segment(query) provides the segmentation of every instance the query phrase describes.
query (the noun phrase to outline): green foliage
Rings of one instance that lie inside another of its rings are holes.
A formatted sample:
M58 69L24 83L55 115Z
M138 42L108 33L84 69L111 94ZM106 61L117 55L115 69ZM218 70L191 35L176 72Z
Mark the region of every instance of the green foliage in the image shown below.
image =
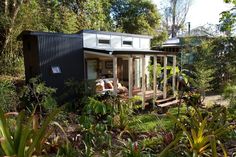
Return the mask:
M215 75L216 72L217 74L217 68L216 64L218 56L215 53L215 47L214 40L209 39L207 40L203 38L201 39L190 38L186 38L183 42L187 45L184 51L185 54L190 53L194 58L193 62L189 66L185 68L193 72L195 77L193 82L192 83L201 93L204 97L206 91L208 91L212 90L214 80L216 80Z
M148 0L119 0L112 0L111 6L111 17L114 22L116 26L116 29L120 29L123 32L137 34L147 34L152 35L156 34L156 29L158 28L160 21L160 15L159 15L155 5L150 1Z
M157 130L159 131L160 130L165 130L165 127L162 120L157 116L154 114L146 114L142 115L134 115L131 119L129 123L129 127L135 131L145 132L149 132Z
M202 93L205 93L203 92L211 89L211 87L210 81L214 80L213 79L213 75L215 71L214 67L211 63L213 62L213 59L212 54L213 56L211 42L202 42L200 47L195 56L196 57L195 59L196 61L194 65L195 69L196 76L197 76L196 80L196 84L198 88L199 88Z
M230 105L229 107L233 109L236 109L236 85L229 85L225 87L223 95L224 98L229 101L229 105Z
M131 0L127 1L123 0L78 0L69 0L65 1L55 0L50 1L32 0L28 1L20 0L15 3L11 1L8 3L0 5L0 32L1 36L0 41L0 74L21 75L23 74L23 63L22 42L17 41L17 37L23 30L44 31L52 32L75 33L83 29L89 29L109 31L116 31L139 34L155 35L158 40L166 37L166 34L161 32L159 33L156 32L160 24L160 16L157 11L156 6L150 1L144 0L140 1L136 0Z
M13 118L5 117L8 115L4 115L4 114L1 108L0 110L0 134L2 139L1 143L1 147L3 151L2 155L13 156L30 157L37 154L41 154L44 146L43 144L48 136L50 135L50 132L48 132L48 127L55 116L58 112L60 110L56 110L49 114L46 119L42 122L40 129L36 122L38 120L37 119L33 114L29 117L27 118L24 112L19 113L15 122ZM11 125L10 120L14 121L15 125Z
M115 127L122 129L120 130L127 129L128 125L130 121L129 121L131 114L132 116L133 110L134 108L138 107L140 107L136 105L136 102L141 101L140 97L135 97L131 98L127 101L122 101L117 103L117 110L116 114L113 119L114 119L114 123Z
M71 111L76 112L74 111L81 112L83 108L87 102L88 101L88 97L91 97L95 95L95 80L80 81L80 82L77 81L73 79L71 79L65 82L64 92L59 96L59 101L61 102L65 102L65 109L70 112Z
M236 14L235 16L236 10L236 1L234 0L224 0L226 4L227 3L230 3L234 5L230 10L224 11L221 13L220 21L221 23L221 29L220 27L221 31L227 32L225 33L229 36L233 35L232 34L232 33L235 29L236 19Z
M168 114L176 125L181 129L177 135L174 141L165 149L164 148L163 152L159 155L164 157L169 150L174 147L176 152L176 149L181 150L187 155L194 156L204 155L217 156L217 152L216 145L219 145L223 152L224 156L227 156L225 148L221 142L221 137L229 131L233 127L226 123L226 117L227 113L226 108L222 107L215 107L208 111L201 111L195 106L193 112L190 112L185 115L178 118L170 114ZM178 144L178 141L181 141L180 144Z
M150 81L150 83L152 86L151 82L153 82L153 72L154 66L151 62L150 64L149 62L148 69L150 76L149 74ZM162 68L160 64L157 64L156 70L156 74L157 78L155 79L160 78L161 74L162 69L163 71L163 66Z
M14 84L13 85L12 81L5 79L0 79L0 99L1 109L5 112L16 111L17 106L19 102L19 98L18 98Z
M162 31L153 37L151 41L151 47L161 46L168 38L168 36L167 32L163 30L164 31Z
M60 2L54 1L48 1L42 2L44 1L39 1L38 4L40 8L41 14L40 19L42 24L46 29L46 31L60 32L69 33L75 33L77 30L78 32L77 25L77 17L75 13L66 6L59 3Z
M139 142L134 142L133 144L133 142L129 140L126 145L126 149L124 149L123 156L126 157L142 157L145 155L142 153L142 149L141 146L137 143Z
M24 86L21 92L21 98L23 102L24 102L26 106L31 112L35 109L40 112L41 115L43 110L43 109L48 112L53 110L56 106L57 103L54 97L53 98L53 94L55 94L56 90L52 88L48 87L42 82L41 82L39 78L32 78L26 86Z
M220 37L213 40L211 47L213 47L212 52L213 50L213 56L214 60L210 62L209 63L213 64L215 68L214 79L212 82L213 85L215 90L221 90L225 88L223 87L229 83L234 83L236 79L236 61L235 63L236 58L235 49L236 51L236 46L235 44L236 38L226 37Z
M108 129L112 124L113 109L112 106L110 106L93 98L89 98L87 104L84 106L83 111L83 115L81 116L80 121L82 127L82 131L84 135L84 139L83 140L85 148L85 149L84 153L90 156L91 155L93 154L93 148L109 147L111 146L111 136L109 133L109 129Z

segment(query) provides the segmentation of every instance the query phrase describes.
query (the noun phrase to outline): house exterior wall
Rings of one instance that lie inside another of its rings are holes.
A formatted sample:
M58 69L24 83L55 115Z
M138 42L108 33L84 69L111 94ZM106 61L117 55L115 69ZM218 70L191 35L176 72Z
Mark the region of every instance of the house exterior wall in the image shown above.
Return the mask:
M40 68L40 72L42 75L42 79L45 80L48 85L58 88L63 88L65 82L69 79L74 79L78 81L80 80L84 80L85 76L84 75L84 60L83 53L82 40L80 37L76 37L58 36L51 35L49 36L38 36L39 57L40 63L39 62ZM59 73L53 73L52 67L57 67L59 68L61 72Z
M123 36L121 32L120 35L106 34L88 33L84 33L83 31L83 46L86 48L103 49L103 48L115 50L118 49L128 49L145 50L149 50L150 48L150 38L139 36L141 37L131 36L133 35L128 36L124 34ZM108 43L100 43L99 40L107 40L110 42ZM126 45L124 42L133 43L130 45L126 43Z
M40 75L43 81L49 86L57 88L59 92L63 90L65 82L70 79L73 79L77 81L86 80L88 79L87 62L86 64L85 58L86 50L83 48L89 48L105 50L109 49L114 50L127 50L127 52L136 50L150 50L150 37L146 36L129 34L109 32L93 31L83 31L78 34L47 33L43 32L32 32L28 31L22 32L21 37L23 41L23 46L25 65L25 73L27 82L31 78ZM128 60L119 60L119 64L120 70L123 69L119 73L123 80L128 81L128 73L125 71L128 70ZM113 70L106 67L105 72L110 75ZM109 40L109 43L103 43L99 43L99 39L104 41ZM101 65L104 68L107 60L105 58ZM146 60L146 67L148 64L149 57ZM147 69L145 73L148 73ZM102 54L100 52L101 56L102 59ZM110 58L107 59L110 61Z
M24 36L23 39L23 46L24 62L25 72L26 82L28 82L30 78L35 77L40 73L39 61L38 54L37 41L38 43L37 37L33 36Z
M28 80L33 77L40 76L47 86L53 87L58 89L58 94L64 89L64 84L67 80L72 79L80 81L85 79L84 64L83 41L81 35L67 35L55 33L35 33L33 32L23 36L23 45L25 64L25 69L26 79Z

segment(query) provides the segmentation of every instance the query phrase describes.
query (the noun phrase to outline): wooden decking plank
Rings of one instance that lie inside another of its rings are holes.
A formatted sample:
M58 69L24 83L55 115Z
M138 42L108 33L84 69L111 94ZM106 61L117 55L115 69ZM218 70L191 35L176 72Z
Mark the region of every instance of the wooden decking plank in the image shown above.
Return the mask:
M157 105L159 107L165 107L173 105L178 103L179 101L180 100L176 100L172 101L165 103Z
M164 99L156 100L156 103L159 104L169 101L173 99L175 99L175 97L171 97Z

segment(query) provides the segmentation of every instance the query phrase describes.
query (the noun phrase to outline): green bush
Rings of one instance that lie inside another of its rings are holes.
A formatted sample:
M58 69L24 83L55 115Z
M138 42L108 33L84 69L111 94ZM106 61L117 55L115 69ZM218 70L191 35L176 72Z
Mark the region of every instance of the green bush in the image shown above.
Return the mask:
M4 112L16 111L17 106L19 102L18 95L17 97L16 89L14 85L10 80L4 79L0 79L0 101L1 107Z
M17 57L1 56L0 63L0 75L7 75L16 76L20 76L24 75L24 62L23 57Z
M24 105L26 105L23 107L25 107L32 112L35 108L41 115L43 112L44 111L48 112L53 110L56 106L57 103L55 98L54 95L56 93L56 89L48 87L42 82L41 82L39 78L32 78L27 85L22 88L21 95L21 100Z
M101 148L99 147L104 146L108 147L111 146L111 136L109 133L109 128L112 124L112 118L113 110L112 106L107 105L100 101L90 97L87 102L83 109L83 114L80 119L80 122L83 128L82 131L84 135L84 143L85 147L90 149L92 147Z
M236 107L236 85L229 85L225 87L223 95L224 98L229 101L229 107L233 109L235 109Z
M64 102L65 104L65 109L70 112L74 112L76 111L81 112L81 111L86 103L87 103L87 98L95 95L96 94L95 89L95 80L91 80L83 81L77 82L79 81L72 79L70 79L65 82L64 92L59 96L59 102Z

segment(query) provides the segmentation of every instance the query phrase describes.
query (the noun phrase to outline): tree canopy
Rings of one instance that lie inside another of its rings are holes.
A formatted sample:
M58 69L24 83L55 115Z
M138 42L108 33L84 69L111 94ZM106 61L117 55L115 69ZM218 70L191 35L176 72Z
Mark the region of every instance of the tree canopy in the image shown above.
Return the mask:
M13 73L6 69L15 69L11 66L19 67L19 61L22 60L21 44L17 41L17 37L23 30L44 31L52 32L75 33L83 29L90 29L108 31L113 31L138 34L144 34L148 35L159 36L158 40L162 39L166 36L156 30L160 27L160 16L156 7L151 0L16 0L2 0L0 3L0 67L0 73Z
M225 31L227 35L231 35L233 31L236 31L236 0L224 0L225 3L230 3L234 6L229 10L225 11L221 13L221 17L220 19L221 25L221 31Z
M130 33L139 34L143 34L156 35L156 31L160 24L160 15L159 15L156 7L151 1L143 0L112 0L111 5L112 3L111 12L111 17L116 28L117 29L123 32Z

